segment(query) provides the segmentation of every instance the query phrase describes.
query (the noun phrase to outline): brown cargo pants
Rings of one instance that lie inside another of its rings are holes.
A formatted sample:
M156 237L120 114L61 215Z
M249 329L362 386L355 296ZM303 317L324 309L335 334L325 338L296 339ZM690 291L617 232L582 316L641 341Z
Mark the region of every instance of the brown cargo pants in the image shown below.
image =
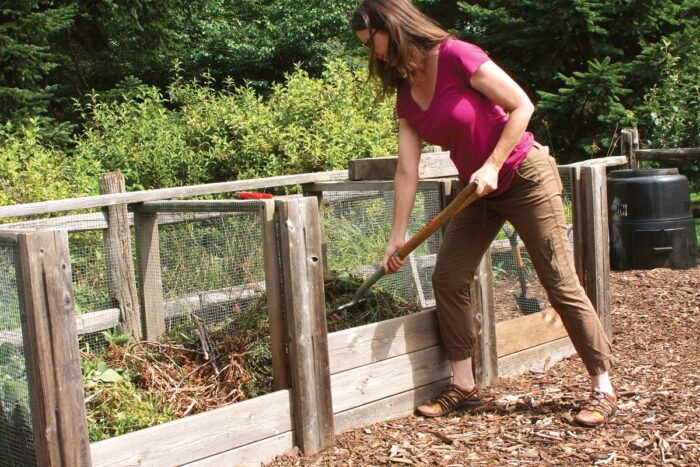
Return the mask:
M611 367L611 346L592 305L580 283L576 273L566 231L561 180L554 160L543 147L536 143L518 170L509 190L492 198L483 198L463 210L449 222L437 259L433 280L439 326L447 357L451 360L461 360L471 357L476 339L470 309L470 285L482 257L506 220L514 226L525 245L533 265L553 307L557 311L572 342L590 375L599 375Z

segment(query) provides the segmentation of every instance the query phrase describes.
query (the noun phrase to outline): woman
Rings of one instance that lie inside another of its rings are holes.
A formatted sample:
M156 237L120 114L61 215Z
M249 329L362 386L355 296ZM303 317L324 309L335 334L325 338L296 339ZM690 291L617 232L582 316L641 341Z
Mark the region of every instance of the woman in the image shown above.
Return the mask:
M417 414L430 417L442 416L455 409L476 406L482 403L472 372L472 357L475 340L469 304L470 283L481 258L506 220L511 222L525 243L539 278L545 288L590 376L591 392L588 406L577 414L575 421L588 427L604 424L616 411L616 399L608 373L611 363L611 347L593 308L577 278L568 246L560 181L554 160L526 129L534 108L524 91L477 46L455 39L424 15L408 0L365 0L354 12L350 27L370 52L369 72L381 80L383 95L397 92L396 110L399 121L398 166L395 177L395 206L391 231L383 262L387 273L394 273L405 263L392 254L404 243L408 222L415 198L422 141L448 148L461 179L478 182L479 200L459 213L448 225L438 256L433 278L440 332L453 375L452 383L441 394L417 408Z

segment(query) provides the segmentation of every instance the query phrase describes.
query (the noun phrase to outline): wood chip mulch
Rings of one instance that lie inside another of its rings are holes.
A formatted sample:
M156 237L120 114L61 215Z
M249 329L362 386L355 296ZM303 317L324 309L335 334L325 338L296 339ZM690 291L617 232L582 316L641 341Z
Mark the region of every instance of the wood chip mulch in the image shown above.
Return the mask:
M700 465L700 268L683 271L663 269L611 273L615 361L612 373L618 396L619 412L606 426L596 429L588 429L572 425L572 416L585 402L589 382L583 366L576 357L566 359L543 373L531 373L502 380L486 390L487 404L476 411L462 412L440 419L428 419L412 416L383 422L338 435L335 446L313 457L301 457L297 449L273 460L272 466L304 466L439 465L444 466L489 465Z

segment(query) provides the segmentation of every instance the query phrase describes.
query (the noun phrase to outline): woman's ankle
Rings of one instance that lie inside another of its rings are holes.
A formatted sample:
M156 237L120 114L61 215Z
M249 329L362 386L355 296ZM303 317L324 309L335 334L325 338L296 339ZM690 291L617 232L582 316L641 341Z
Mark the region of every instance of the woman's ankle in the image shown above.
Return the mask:
M592 391L596 391L605 393L614 396L615 392L610 379L608 372L605 372L599 375L591 376L591 387Z

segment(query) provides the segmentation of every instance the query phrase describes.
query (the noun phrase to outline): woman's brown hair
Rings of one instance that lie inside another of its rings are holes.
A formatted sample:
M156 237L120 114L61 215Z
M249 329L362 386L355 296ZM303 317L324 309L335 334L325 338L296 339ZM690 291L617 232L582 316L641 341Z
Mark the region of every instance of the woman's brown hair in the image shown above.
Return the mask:
M350 25L351 30L355 32L367 29L371 33L378 31L387 32L389 40L386 61L379 60L370 53L369 64L369 72L371 77L378 76L382 86L381 97L391 93L405 80L409 79L416 67L415 58L431 50L451 35L415 7L411 0L364 0L354 11Z

